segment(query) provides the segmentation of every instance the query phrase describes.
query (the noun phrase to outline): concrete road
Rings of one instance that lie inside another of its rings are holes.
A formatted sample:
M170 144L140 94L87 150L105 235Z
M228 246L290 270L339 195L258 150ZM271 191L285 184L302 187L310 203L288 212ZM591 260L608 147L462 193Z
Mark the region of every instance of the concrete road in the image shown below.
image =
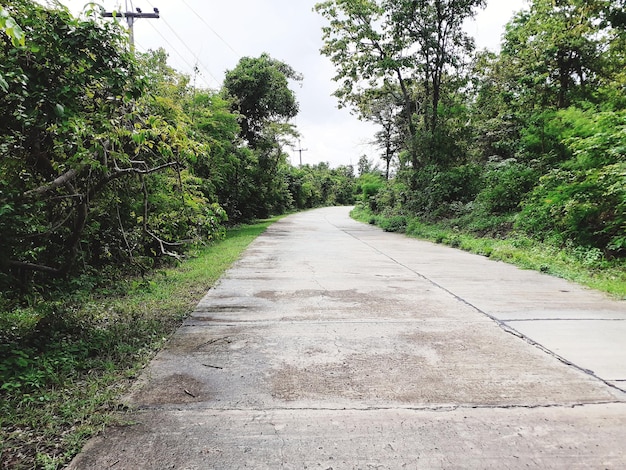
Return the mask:
M127 399L134 410L126 416L129 426L112 428L90 442L70 467L74 469L354 469L505 468L626 469L626 304L564 281L451 249L389 233L350 220L348 208L329 208L289 216L269 228L200 303L164 351L156 357Z

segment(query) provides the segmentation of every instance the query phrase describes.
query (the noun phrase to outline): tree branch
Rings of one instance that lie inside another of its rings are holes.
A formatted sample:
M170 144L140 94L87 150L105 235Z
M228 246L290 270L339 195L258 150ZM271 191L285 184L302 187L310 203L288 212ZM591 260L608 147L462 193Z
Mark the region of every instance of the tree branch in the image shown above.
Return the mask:
M78 174L78 170L74 169L71 169L65 173L61 175L51 182L47 184L34 189L28 191L24 193L24 196L41 195L66 184L76 177Z
M89 191L89 199L93 198L102 188L112 181L130 174L134 174L145 175L157 172L166 168L178 166L179 162L172 162L163 164L156 167L143 170L138 168L120 168L116 166L116 170L110 175L106 177Z
M47 273L55 276L59 276L63 274L62 270L61 270L47 266L24 262L14 261L9 261L9 266L28 270L33 271L38 271Z
M175 258L179 260L183 258L179 254L171 251L166 250L165 246L182 246L182 243L170 243L163 240L153 233L146 228L144 232L158 242L161 250L161 254Z

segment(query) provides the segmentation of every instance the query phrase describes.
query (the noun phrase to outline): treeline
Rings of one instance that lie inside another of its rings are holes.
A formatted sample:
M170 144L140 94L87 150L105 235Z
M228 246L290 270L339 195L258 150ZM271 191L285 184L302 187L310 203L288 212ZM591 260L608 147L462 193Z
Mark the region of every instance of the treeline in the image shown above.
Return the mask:
M393 220L393 229L402 230L407 220L414 217L480 234L505 236L512 231L565 247L578 247L609 259L626 257L626 19L623 0L533 0L507 23L499 54L477 50L462 26L487 2L480 0L433 0L417 2L394 0L329 0L315 6L329 22L324 31L324 53L335 63L339 87L335 93L341 105L350 107L363 118L379 125L377 137L388 180L381 177L367 200L373 213Z
M188 77L169 68L164 50L142 54L130 53L127 34L116 22L102 19L98 7L92 6L77 18L61 5L45 6L31 0L12 0L2 10L0 28L0 202L0 310L9 311L15 300L44 296L51 283L113 275L120 270L142 273L154 268L162 259L180 257L191 244L209 242L221 236L226 226L298 209L353 202L354 173L351 167L332 169L326 164L297 168L290 165L285 150L298 131L288 122L298 113L298 104L289 84L303 78L291 67L265 54L257 58L244 58L227 74L221 90L197 89Z

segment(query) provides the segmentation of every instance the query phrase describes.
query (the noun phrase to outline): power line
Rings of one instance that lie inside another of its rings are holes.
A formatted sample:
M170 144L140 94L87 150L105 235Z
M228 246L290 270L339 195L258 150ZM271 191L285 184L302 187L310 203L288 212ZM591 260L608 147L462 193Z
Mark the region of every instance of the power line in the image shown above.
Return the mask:
M163 22L179 41L195 59L198 64L202 66L205 71L211 76L218 86L221 83L211 72L209 67L208 67L200 61L196 53L190 48L176 31L172 27L168 22L163 19ZM181 54L177 51L167 39L152 25L151 25L160 36L165 40L168 45L173 48L178 55L182 58ZM152 5L149 0L146 0L148 4ZM189 67L189 64L185 59L184 61ZM195 67L191 67L192 69Z
M183 4L197 16L209 29L211 31L234 53L238 57L242 56L223 38L223 37L214 30L208 22L189 5L185 0L181 0Z
M178 50L175 46L173 46L165 36L157 29L152 25L151 26L155 31L163 40L170 48L170 50L176 54L191 70L196 70L196 66L191 64ZM207 70L207 72L219 87L220 82ZM204 77L204 74L200 73L198 74L203 77L203 80L208 87L211 87L210 83L208 83Z

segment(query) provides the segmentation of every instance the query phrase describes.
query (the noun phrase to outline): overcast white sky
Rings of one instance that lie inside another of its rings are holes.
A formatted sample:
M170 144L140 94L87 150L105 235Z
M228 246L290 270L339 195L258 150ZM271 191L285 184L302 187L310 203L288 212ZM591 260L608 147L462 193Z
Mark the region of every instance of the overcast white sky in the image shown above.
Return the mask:
M196 80L199 86L220 89L225 71L234 68L242 56L257 57L264 52L290 65L305 76L302 85L294 88L300 105L300 112L295 121L302 136L301 143L303 163L329 162L332 167L357 163L360 156L366 154L372 160L379 161L378 152L370 143L377 129L367 123L360 122L346 110L338 110L335 98L330 95L337 88L332 80L334 70L330 61L318 53L322 45L321 30L325 20L312 10L317 0L102 0L96 1L109 11L141 8L143 12L152 12L154 6L160 10L161 19L142 19L135 22L135 40L137 50L143 51L162 47L169 52L171 67L192 76L194 65L201 71ZM498 49L504 25L512 18L513 14L526 6L526 0L487 0L488 6L478 14L476 22L467 26L468 32L474 36L479 48ZM89 0L60 0L77 14ZM298 152L292 149L290 153L293 165L299 163Z

